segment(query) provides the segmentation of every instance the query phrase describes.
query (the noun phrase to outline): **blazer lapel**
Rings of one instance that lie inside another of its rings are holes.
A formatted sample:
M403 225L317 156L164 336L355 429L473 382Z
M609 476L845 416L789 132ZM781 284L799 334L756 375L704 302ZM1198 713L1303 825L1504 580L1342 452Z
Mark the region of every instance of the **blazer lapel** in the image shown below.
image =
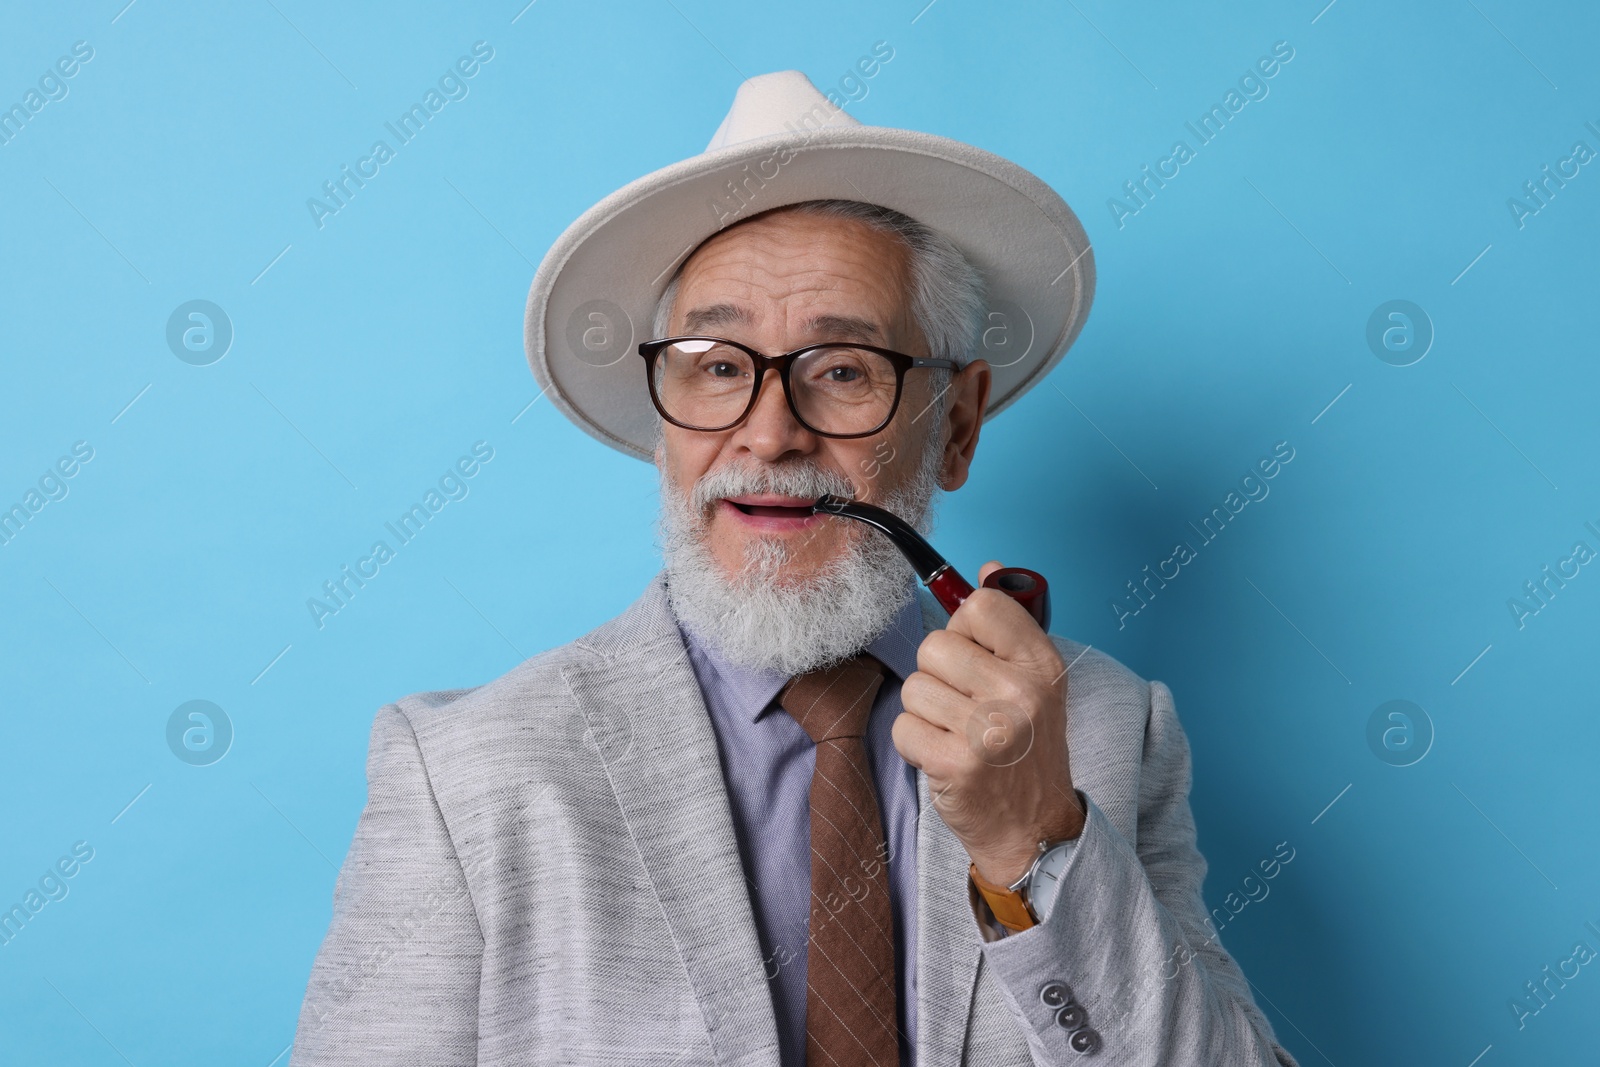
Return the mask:
M731 817L715 734L685 647L667 602L660 574L627 612L589 638L587 646L597 659L562 671L600 751L624 821L669 925L703 1013L717 1064L778 1065L779 1053L772 1006Z
M926 776L920 769L916 774L919 798L917 839L918 941L916 948L918 996L917 1061L920 1067L959 1067L971 1016L973 992L981 959L981 936L973 916L968 893L968 854L934 808ZM917 593L922 606L925 634L945 625L949 617L926 590L919 587Z

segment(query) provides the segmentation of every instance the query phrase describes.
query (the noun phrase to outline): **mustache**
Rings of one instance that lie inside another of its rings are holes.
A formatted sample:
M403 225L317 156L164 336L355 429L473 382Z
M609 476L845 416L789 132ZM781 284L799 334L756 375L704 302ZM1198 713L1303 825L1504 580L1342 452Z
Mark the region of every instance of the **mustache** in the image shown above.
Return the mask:
M799 461L777 466L730 463L709 472L696 481L690 495L690 505L702 519L720 498L763 493L809 498L830 494L854 499L858 492L856 485L842 473L824 469L808 461Z

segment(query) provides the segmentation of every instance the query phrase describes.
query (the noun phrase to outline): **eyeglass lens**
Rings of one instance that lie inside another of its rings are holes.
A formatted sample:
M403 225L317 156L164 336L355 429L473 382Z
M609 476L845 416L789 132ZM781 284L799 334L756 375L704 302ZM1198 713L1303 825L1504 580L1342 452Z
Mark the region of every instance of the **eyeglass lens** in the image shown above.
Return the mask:
M802 422L818 432L842 434L865 433L877 429L887 419L897 400L898 378L892 361L878 353L846 345L814 349L794 359L789 372L794 405ZM749 355L736 347L704 339L690 339L666 346L656 358L654 387L660 402L673 419L696 429L721 429L737 421L747 407L757 383L754 364Z

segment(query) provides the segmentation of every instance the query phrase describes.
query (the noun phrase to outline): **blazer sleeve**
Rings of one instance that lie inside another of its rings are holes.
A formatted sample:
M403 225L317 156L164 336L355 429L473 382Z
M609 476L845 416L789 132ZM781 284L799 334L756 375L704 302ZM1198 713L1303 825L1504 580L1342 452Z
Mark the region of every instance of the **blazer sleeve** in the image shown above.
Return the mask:
M1050 982L1063 983L1100 1039L1099 1058L1127 1067L1209 1067L1219 1064L1297 1067L1254 1002L1247 980L1210 929L1201 890L1207 864L1199 852L1190 804L1191 770L1189 750L1167 685L1151 681L1138 799L1136 848L1088 796L1086 824L1068 861L1056 899L1040 925L983 944L984 961L1000 978L1008 1005L1024 1030L1034 1062L1040 1066L1091 1063L1071 1046L1071 1033L1056 1023L1056 1009L1042 1003L1041 990Z
M463 864L434 797L417 739L408 719L396 704L379 711L372 730L367 766L368 799L335 885L331 924L313 965L290 1060L291 1067L334 1067L423 1063L445 1067L477 1063L478 988L483 942L465 877L472 864Z

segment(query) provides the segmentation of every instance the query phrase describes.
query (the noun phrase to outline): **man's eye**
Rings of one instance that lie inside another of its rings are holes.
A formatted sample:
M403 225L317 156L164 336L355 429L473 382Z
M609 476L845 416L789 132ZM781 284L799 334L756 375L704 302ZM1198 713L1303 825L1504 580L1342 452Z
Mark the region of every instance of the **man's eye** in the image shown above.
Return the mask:
M722 377L735 377L739 376L739 369L732 363L725 361L719 361L709 365L709 370L713 376Z
M860 377L860 371L854 367L841 365L830 368L825 372L827 380L840 383L853 381Z

